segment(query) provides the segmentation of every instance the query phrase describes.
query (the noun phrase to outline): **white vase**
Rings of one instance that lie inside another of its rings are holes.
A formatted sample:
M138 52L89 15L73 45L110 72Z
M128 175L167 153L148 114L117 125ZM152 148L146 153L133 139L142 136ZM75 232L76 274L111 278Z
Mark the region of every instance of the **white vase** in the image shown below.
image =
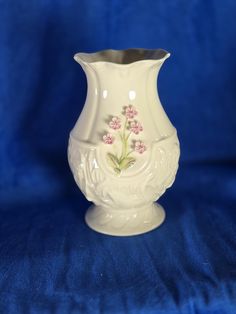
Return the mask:
M151 230L157 227L164 221L165 213L162 207L155 202L174 181L177 170L180 151L176 130L169 120L160 102L157 91L157 77L162 64L171 55L164 50L128 49L126 50L107 50L94 53L78 53L73 57L82 67L86 74L88 86L87 97L83 110L76 124L70 134L68 153L69 163L76 182L87 199L95 204L88 209L85 219L87 223L92 229L105 234L123 236L140 234Z

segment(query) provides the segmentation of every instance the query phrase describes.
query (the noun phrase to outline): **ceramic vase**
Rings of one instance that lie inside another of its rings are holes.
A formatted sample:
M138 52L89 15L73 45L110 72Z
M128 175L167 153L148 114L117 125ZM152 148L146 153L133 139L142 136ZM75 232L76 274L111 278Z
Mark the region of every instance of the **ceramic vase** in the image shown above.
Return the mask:
M164 209L156 201L174 181L177 170L180 151L177 133L167 116L160 102L157 90L157 77L161 67L170 54L162 49L151 50L147 49L129 49L125 50L106 50L93 53L78 53L73 57L81 66L85 72L87 79L87 97L82 111L78 120L70 134L68 153L69 164L77 184L87 199L95 203L87 211L85 218L86 222L92 229L105 234L121 236L134 235L144 233L158 227L165 219Z

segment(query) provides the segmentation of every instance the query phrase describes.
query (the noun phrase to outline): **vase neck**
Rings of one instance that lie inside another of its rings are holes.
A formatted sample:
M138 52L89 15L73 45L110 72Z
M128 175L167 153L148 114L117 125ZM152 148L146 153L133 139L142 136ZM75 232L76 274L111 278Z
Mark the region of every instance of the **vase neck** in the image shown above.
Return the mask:
M95 64L85 63L81 64L87 78L88 88L88 94L94 95L104 98L109 97L110 99L118 96L117 92L127 96L127 101L134 99L134 95L140 93L148 92L152 92L156 93L157 87L156 83L158 74L162 65L165 60L160 61L152 60L144 60L146 61L137 62L133 64L128 66L124 66L113 63L105 62L93 63Z
M106 95L108 93L108 89L112 90L112 88L126 90L127 88L132 91L136 85L139 90L147 87L146 84L150 76L153 76L154 89L156 89L156 78L163 63L171 54L162 49L138 49L114 50L110 49L93 53L77 53L74 58L82 67L86 74L88 83L88 93L99 92Z

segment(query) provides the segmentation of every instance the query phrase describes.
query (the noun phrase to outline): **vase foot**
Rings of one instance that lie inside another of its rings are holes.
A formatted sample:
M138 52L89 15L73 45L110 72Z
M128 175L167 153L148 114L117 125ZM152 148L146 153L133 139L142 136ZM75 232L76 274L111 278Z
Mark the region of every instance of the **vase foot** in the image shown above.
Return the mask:
M85 216L85 220L88 226L92 229L100 233L116 236L128 236L141 234L152 230L156 228L162 224L165 218L165 212L161 205L154 203L150 205L143 208L126 210L128 209L120 210L108 209L100 206L92 205L87 211Z

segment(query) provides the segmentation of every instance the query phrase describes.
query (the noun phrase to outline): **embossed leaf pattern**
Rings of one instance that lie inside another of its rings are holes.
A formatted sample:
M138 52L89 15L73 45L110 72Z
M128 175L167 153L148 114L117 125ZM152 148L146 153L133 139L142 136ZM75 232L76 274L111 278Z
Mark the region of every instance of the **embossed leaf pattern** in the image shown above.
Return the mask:
M176 133L169 138L163 141L154 143L152 147L152 152L150 161L143 171L136 174L135 179L132 184L127 180L117 180L116 177L108 176L99 165L101 161L99 157L98 149L82 143L70 138L68 150L68 157L70 166L76 182L82 191L86 198L100 206L125 207L129 206L130 202L130 197L133 197L133 205L138 207L143 202L150 203L150 200L154 201L158 199L173 182L178 168L178 163L180 151L178 139ZM119 176L120 170L114 169L114 175ZM110 187L115 186L115 190ZM113 164L111 168L113 171Z
M134 165L137 159L133 157L133 153L143 154L147 148L144 142L139 139L135 140L133 145L131 145L131 137L137 135L143 131L143 127L140 121L135 120L138 114L138 110L132 105L130 104L124 107L122 113L124 117L122 118L118 116L113 116L108 123L109 130L102 138L104 143L111 145L116 141L121 141L121 150L120 154L108 152L107 155L107 161L110 167L112 167L115 173L119 175L122 171L126 170ZM124 121L122 125L122 120Z

